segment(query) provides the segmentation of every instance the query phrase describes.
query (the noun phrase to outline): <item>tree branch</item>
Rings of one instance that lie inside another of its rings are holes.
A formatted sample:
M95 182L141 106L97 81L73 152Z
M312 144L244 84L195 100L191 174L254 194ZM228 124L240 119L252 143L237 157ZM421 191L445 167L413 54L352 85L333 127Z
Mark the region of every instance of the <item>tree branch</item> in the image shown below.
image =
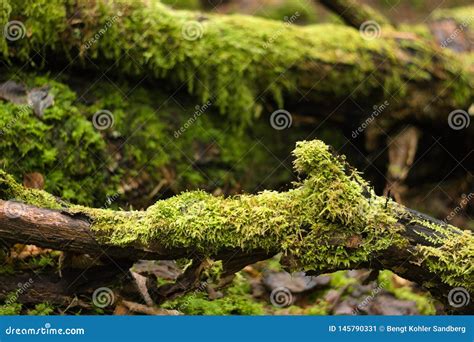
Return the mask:
M474 240L471 232L461 230L377 196L365 181L340 157L334 155L326 145L319 141L297 143L295 169L306 178L292 190L285 192L264 192L257 195L244 195L232 198L215 197L202 192L189 192L158 202L144 211L117 211L90 208L67 204L60 210L51 195L39 190L21 188L5 173L0 174L0 197L13 198L45 207L39 208L26 204L12 211L12 201L0 201L0 238L12 242L30 241L40 246L98 254L105 253L112 257L133 260L144 258L170 259L185 257L202 260L206 257L218 260L233 254L235 262L226 261L233 273L248 263L268 257L277 253L283 253L286 266L291 269L323 273L361 267L392 270L403 277L414 281L431 291L434 296L446 302L451 287L462 286L472 294L474 285ZM201 267L198 261L183 277L188 285L196 284L196 273ZM161 293L181 293L185 288L162 288ZM161 292L151 291L157 300Z

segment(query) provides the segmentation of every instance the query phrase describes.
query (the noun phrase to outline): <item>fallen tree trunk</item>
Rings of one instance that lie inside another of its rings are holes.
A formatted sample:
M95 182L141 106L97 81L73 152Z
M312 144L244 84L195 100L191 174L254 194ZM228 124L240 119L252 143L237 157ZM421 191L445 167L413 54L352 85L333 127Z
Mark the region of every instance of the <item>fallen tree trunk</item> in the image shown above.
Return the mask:
M302 27L245 16L215 15L172 10L156 2L142 2L98 1L94 8L88 1L79 0L73 2L43 4L44 9L41 13L26 9L24 4L11 4L12 9L4 20L20 20L28 29L28 38L4 42L3 52L12 60L24 61L34 57L37 51L48 60L59 60L81 58L84 67L91 69L98 67L116 74L137 75L151 75L158 79L165 79L175 87L186 87L190 93L198 95L204 102L210 100L226 115L245 126L261 111L262 99L275 100L280 108L286 98L285 108L302 110L301 103L312 104L306 107L307 113L326 117L346 119L357 115L366 116L366 111L387 100L391 105L389 113L383 115L385 122L408 120L446 126L448 114L455 109L467 109L473 101L472 74L460 61L427 41L388 30L380 36L368 37L354 28L337 25L320 25Z
M364 180L340 157L333 155L321 141L299 142L295 151L295 165L298 172L306 177L296 188L287 192L266 191L256 195L246 195L230 198L215 197L202 192L189 192L158 202L144 211L115 211L64 204L44 191L22 188L11 177L3 172L0 178L0 196L5 199L14 198L27 204L8 201L0 201L0 239L10 242L30 241L38 245L57 249L107 255L111 258L134 260L142 258L172 259L185 257L194 259L193 266L185 272L174 287L149 288L155 301L193 289L205 258L224 260L224 275L234 273L246 265L282 252L285 265L293 270L304 270L310 273L323 273L343 269L367 267L377 269L390 269L403 277L416 282L447 304L453 287L463 287L466 292L474 293L474 239L471 232L461 230L377 196ZM473 308L471 303L460 310Z

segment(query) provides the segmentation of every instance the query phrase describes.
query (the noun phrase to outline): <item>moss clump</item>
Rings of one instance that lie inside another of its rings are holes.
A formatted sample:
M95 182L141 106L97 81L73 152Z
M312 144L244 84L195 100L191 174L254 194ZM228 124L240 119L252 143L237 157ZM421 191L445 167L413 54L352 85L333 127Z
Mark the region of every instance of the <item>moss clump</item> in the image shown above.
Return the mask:
M18 315L21 313L22 305L19 303L10 303L12 304L8 304L0 305L0 316L11 315Z
M383 289L391 293L397 298L403 300L411 301L415 302L418 310L420 314L425 315L432 315L436 314L436 309L432 297L427 293L418 293L414 292L412 288L408 286L395 287L393 281L393 273L387 270L383 270L379 275L378 280L380 284L384 284Z
M53 306L51 304L47 303L39 303L38 305L37 303L33 309L29 309L27 312L28 315L38 316L49 315L53 313L55 311Z
M38 118L29 107L0 100L0 167L20 181L30 172L39 172L45 177L45 190L63 199L74 203L106 208L116 208L131 204L136 208L146 207L164 193L168 196L186 189L203 189L210 192L231 193L242 189L250 192L259 187L273 188L288 182L293 176L286 166L281 166L274 156L283 159L290 151L290 146L303 131L294 129L285 136L277 137L268 131L269 123L260 121L244 132L220 118L213 105L203 104L183 94L173 94L173 101L165 90L159 93L145 84L135 87L122 80L114 80L114 84L99 81L93 85L85 82L86 92L79 86L83 80L76 75L57 77L27 72L18 72L18 77L6 72L6 76L19 82L26 81L28 89L49 85L55 98L55 105L45 110L44 117ZM94 114L101 110L109 110L114 118L114 126L102 131L95 128L93 122ZM265 177L279 165L274 177ZM138 184L140 192L135 194L133 184ZM160 191L153 190L161 183ZM192 123L188 125L190 118L195 118ZM264 147L272 145L271 151ZM235 138L228 139L229 134Z
M288 23L305 24L316 23L318 20L318 9L315 4L309 1L289 0L283 1L276 1L265 4L258 9L253 15L264 18L288 22Z
M176 309L188 315L261 315L265 313L263 304L254 301L250 293L251 291L249 283L244 279L242 275L237 274L232 284L226 289L224 298L212 300L207 299L207 295L202 292L196 292L165 303L161 306L166 309Z
M402 208L384 198L378 197L360 175L346 163L344 157L334 156L327 145L319 140L299 142L294 152L296 170L307 177L296 188L285 192L265 191L255 195L244 195L225 198L211 195L201 191L186 192L174 197L157 202L145 211L117 212L105 209L93 209L75 205L68 208L70 212L88 215L92 221L91 229L95 232L101 243L116 245L140 244L145 246L158 241L164 247L191 250L195 253L211 257L224 250L239 249L244 251L263 250L272 253L282 252L293 268L301 270L323 270L353 267L369 260L389 247L398 246L402 248L407 242L399 232L398 218L405 213ZM458 266L456 259L472 260L474 240L470 232L461 232L454 227L432 225L434 230L442 233L436 239L437 248L419 245L415 249L420 263L424 263L434 272L439 274L444 282L472 289L473 263ZM26 190L23 196L21 188L2 172L0 180L6 190L25 197L37 195L36 203L45 202L44 207L51 205L50 198L43 192ZM429 222L421 222L426 226Z
M319 141L299 142L295 151L297 171L308 176L296 188L287 192L264 191L257 195L245 195L228 198L216 197L201 191L188 192L156 203L145 211L116 212L104 209L92 209L74 205L68 210L89 215L93 221L91 229L96 232L102 243L121 245L136 243L146 245L153 241L160 241L165 247L190 249L201 254L212 256L220 251L235 248L246 250L265 250L271 253L282 252L296 261L298 268L315 270L347 267L367 260L375 254L397 242L398 237L395 220L385 208L385 201L376 197L359 175L346 164L343 158L334 158L327 145Z
M433 243L433 246L419 246L420 255L420 259L427 265L431 272L438 275L448 284L452 286L462 286L473 293L474 289L474 238L470 230L460 231L451 226L440 227L432 224L431 228L438 234L434 236L428 236L422 233L418 233L429 241ZM426 225L430 224L424 220L420 222ZM463 263L458 261L463 259Z
M204 14L196 12L174 10L156 1L151 2L99 1L92 4L87 0L66 2L38 0L14 3L10 17L23 19L26 26L34 26L31 36L9 45L9 57L25 60L39 50L54 50L56 56L79 54L87 66L91 63L107 70L111 65L123 75L150 75L179 87L185 84L188 92L197 96L202 104L209 101L234 123L246 127L261 113L263 99L271 99L282 107L284 96L303 91L318 100L325 101L328 94L335 98L342 98L350 94L355 97L380 92L381 84L387 94L397 93L401 97L408 92L411 83L426 82L427 72L412 72L419 67L424 71L432 62L432 50L429 45L421 43L411 46L416 52L409 55L415 59L407 69L405 63L400 63L398 42L392 39L364 40L356 29L339 25L316 25L304 28L249 16ZM446 93L457 94L454 105L461 106L470 100L468 77L456 78L463 70L454 59L447 63L456 75L446 75ZM65 14L77 14L77 25L67 25ZM316 75L326 81L317 83L309 75ZM31 9L43 6L44 10L35 12ZM383 73L379 68L380 60L384 61ZM336 63L342 68L332 68Z
M46 110L43 117L36 116L30 106L20 105L2 101L0 105L0 128L1 132L0 149L0 167L19 178L30 172L39 172L44 176L47 190L66 200L71 200L88 205L95 204L92 193L86 191L92 189L99 189L101 185L106 184L105 175L101 168L106 145L100 134L73 103L76 98L75 94L65 85L42 76L32 77L28 74L28 89L47 85L51 86L50 93L55 97L55 104ZM98 197L103 198L99 192Z

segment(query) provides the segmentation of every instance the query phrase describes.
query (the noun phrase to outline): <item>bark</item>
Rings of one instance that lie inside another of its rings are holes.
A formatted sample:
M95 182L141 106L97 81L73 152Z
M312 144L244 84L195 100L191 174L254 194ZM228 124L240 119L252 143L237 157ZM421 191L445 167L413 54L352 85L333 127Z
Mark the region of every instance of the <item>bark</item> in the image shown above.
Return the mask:
M267 193L235 199L224 199L197 193L186 193L158 203L143 212L122 212L73 206L63 209L49 209L25 204L12 211L11 201L0 201L0 239L10 243L27 241L39 246L100 256L104 255L125 265L142 258L166 259L191 258L194 263L177 280L175 284L161 286L157 289L149 283L149 293L156 303L186 293L199 285L199 277L206 264L206 258L224 261L223 277L230 275L247 265L283 252L286 266L316 274L354 268L391 269L399 275L425 287L437 298L446 303L451 289L456 285L461 285L469 292L473 292L474 268L472 250L474 246L472 234L374 195L356 175L345 175L352 169L336 156L332 157L326 149L316 150L314 144L311 149L301 144L296 163L299 171L309 175L300 187L286 193ZM22 191L7 179L3 180L11 189L3 192L3 198L15 190L17 199ZM48 197L43 191L28 190L27 194L35 193L45 204ZM345 193L332 198L330 192L337 192L342 185ZM321 160L313 165L314 153L321 153ZM341 248L348 254L342 261L339 255ZM459 309L460 311L473 309L470 304ZM347 194L353 203L343 203ZM326 244L328 249L319 249L320 244ZM316 207L313 212L304 206ZM281 230L290 222L294 225ZM326 179L318 179L327 172ZM357 206L369 205L365 210ZM301 218L310 214L316 217ZM314 197L323 196L314 202Z
M383 121L394 123L405 121L447 127L447 114L456 109L467 109L473 101L472 82L472 70L466 70L460 61L423 39L383 28L383 34L377 38L368 40L354 28L330 25L318 25L302 28L283 23L243 16L236 19L232 16L173 11L159 4L136 2L126 5L119 2L97 1L98 6L93 8L79 0L69 5L59 5L59 10L65 13L64 17L49 18L42 16L36 17L16 5L10 16L35 26L31 37L9 44L7 53L11 59L23 61L33 57L39 49L46 60L55 61L81 59L83 67L90 69L98 67L122 75L146 75L169 81L176 89L186 85L191 93L214 102L221 112L241 122L249 122L259 107L254 104L274 100L280 108L285 97L285 108L336 120L357 121L376 105L388 100L391 109L382 114ZM191 26L196 30L194 37L184 32ZM139 23L146 22L146 27Z
M319 0L323 5L333 12L338 15L349 25L359 29L365 22L372 20L376 22L380 25L391 25L390 21L384 16L380 13L369 6L361 4L356 1L352 0L337 0L333 1L329 0Z

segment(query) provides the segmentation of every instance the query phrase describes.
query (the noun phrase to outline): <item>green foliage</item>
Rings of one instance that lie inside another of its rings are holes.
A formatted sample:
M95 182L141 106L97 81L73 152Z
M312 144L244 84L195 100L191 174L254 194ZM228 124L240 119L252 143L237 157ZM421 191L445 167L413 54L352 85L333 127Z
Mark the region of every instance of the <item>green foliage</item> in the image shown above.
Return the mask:
M76 203L101 207L119 207L123 194L122 185L141 177L148 180L141 190L150 192L171 173L174 177L165 186L175 192L199 188L211 191L241 186L252 191L274 169L276 161L272 155L287 155L288 151L286 140L278 139L268 131L269 124L262 122L255 124L250 131L242 132L219 117L212 105L198 103L195 99L175 94L172 101L166 92L159 93L144 86L130 87L127 82L115 81L116 85L106 82L98 82L88 89L87 95L95 100L91 103L82 103L76 94L64 83L54 81L48 76L40 76L19 72L16 79L12 74L6 74L17 81L28 80L28 88L49 85L55 98L55 104L46 110L42 118L37 117L28 106L0 101L0 166L19 181L29 172L40 172L45 178L47 191L63 199ZM109 110L114 118L114 125L105 131L99 131L93 125L93 115L100 110ZM289 180L292 175L284 166L282 171L264 184L271 187ZM151 199L141 194L141 206L146 206ZM258 143L252 138L255 133L264 143ZM288 139L295 140L298 132L292 132ZM271 153L265 148L272 144ZM191 118L196 118L191 124L187 124Z
M53 313L54 311L54 307L48 303L38 303L40 304L36 304L34 308L27 311L27 314L30 315L38 316L49 315Z
M385 284L384 285L383 289L391 293L397 298L403 300L411 301L415 302L418 310L420 314L425 315L432 315L436 314L436 309L432 298L429 293L417 293L409 286L395 287L392 280L393 274L390 270L385 270L380 273L378 279L381 284Z
M283 96L311 89L311 95L323 102L328 94L335 98L346 96L362 96L383 89L389 94L396 92L400 97L408 93L411 82L424 81L428 75L422 72L412 72L420 67L425 68L434 53L429 45L422 43L412 44L414 63L408 68L399 61L398 41L389 39L365 40L354 28L328 24L303 27L242 15L221 15L173 10L157 1L150 2L100 1L93 6L86 0L62 3L57 0L45 5L45 9L33 14L29 7L31 1L15 3L11 17L23 15L26 23L35 26L30 38L16 41L9 56L23 59L40 49L63 51L62 55L71 55L78 50L86 65L90 59L99 67L106 69L112 65L124 75L150 75L176 87L185 84L188 92L197 96L201 104L209 101L236 126L247 127L262 111L262 99L271 99L283 107ZM454 105L463 104L470 98L468 75L453 82L452 76L447 78L446 91L457 95ZM80 25L65 26L64 13L75 12L80 7ZM448 63L456 75L463 72L458 62L453 60ZM314 78L307 79L307 74L324 76L325 82L314 83ZM336 63L345 67L328 69L328 65ZM379 70L379 60L384 60L384 73ZM43 1L35 1L36 6L43 5Z
M242 275L237 274L231 286L227 288L224 297L218 299L212 300L207 299L207 295L202 292L192 293L174 300L166 302L162 307L166 309L176 309L188 315L260 315L264 314L264 305L255 301L250 294L250 285L245 280Z
M0 305L0 316L9 315L18 315L21 313L22 305L19 303L10 303L12 304L8 304Z
M282 1L277 1L274 3L271 2L260 7L253 15L265 18L300 24L316 23L318 18L317 15L318 10L313 1L307 0L286 0ZM297 20L291 20L292 16Z
M21 177L28 172L41 172L45 177L47 191L59 195L66 200L73 200L85 204L93 204L92 197L90 193L105 183L104 173L100 172L101 160L96 160L95 156L105 155L105 145L99 133L73 104L76 95L65 85L54 81L46 77L36 77L29 80L28 87L49 85L55 98L54 106L46 110L42 118L37 117L29 106L4 102L0 102L0 127L2 135L0 142L0 167L12 174Z
M183 9L196 10L200 9L201 5L199 0L160 0L162 3L177 9Z
M348 268L366 261L379 252L393 246L403 247L407 242L399 233L397 218L404 213L403 208L376 195L359 174L346 163L344 157L334 156L323 142L315 140L298 143L294 153L296 170L307 177L296 188L285 192L265 191L255 195L244 195L227 198L211 195L202 191L185 192L178 196L157 202L145 211L113 211L106 209L95 209L74 205L67 209L72 213L80 213L89 216L93 222L91 228L96 234L101 243L116 245L141 244L145 246L154 241L158 241L165 247L183 249L191 248L196 252L206 256L212 256L223 250L235 249L248 250L266 250L269 254L281 252L288 258L290 267L301 270L321 270L339 268ZM421 263L425 263L435 273L439 274L446 283L472 288L473 264L460 265L455 260L470 260L474 246L472 233L466 231L460 232L454 227L433 224L432 228L441 233L434 242L442 247L418 246L417 251ZM25 200L47 207L55 206L48 194L42 191L24 189L5 173L0 173L0 191Z

